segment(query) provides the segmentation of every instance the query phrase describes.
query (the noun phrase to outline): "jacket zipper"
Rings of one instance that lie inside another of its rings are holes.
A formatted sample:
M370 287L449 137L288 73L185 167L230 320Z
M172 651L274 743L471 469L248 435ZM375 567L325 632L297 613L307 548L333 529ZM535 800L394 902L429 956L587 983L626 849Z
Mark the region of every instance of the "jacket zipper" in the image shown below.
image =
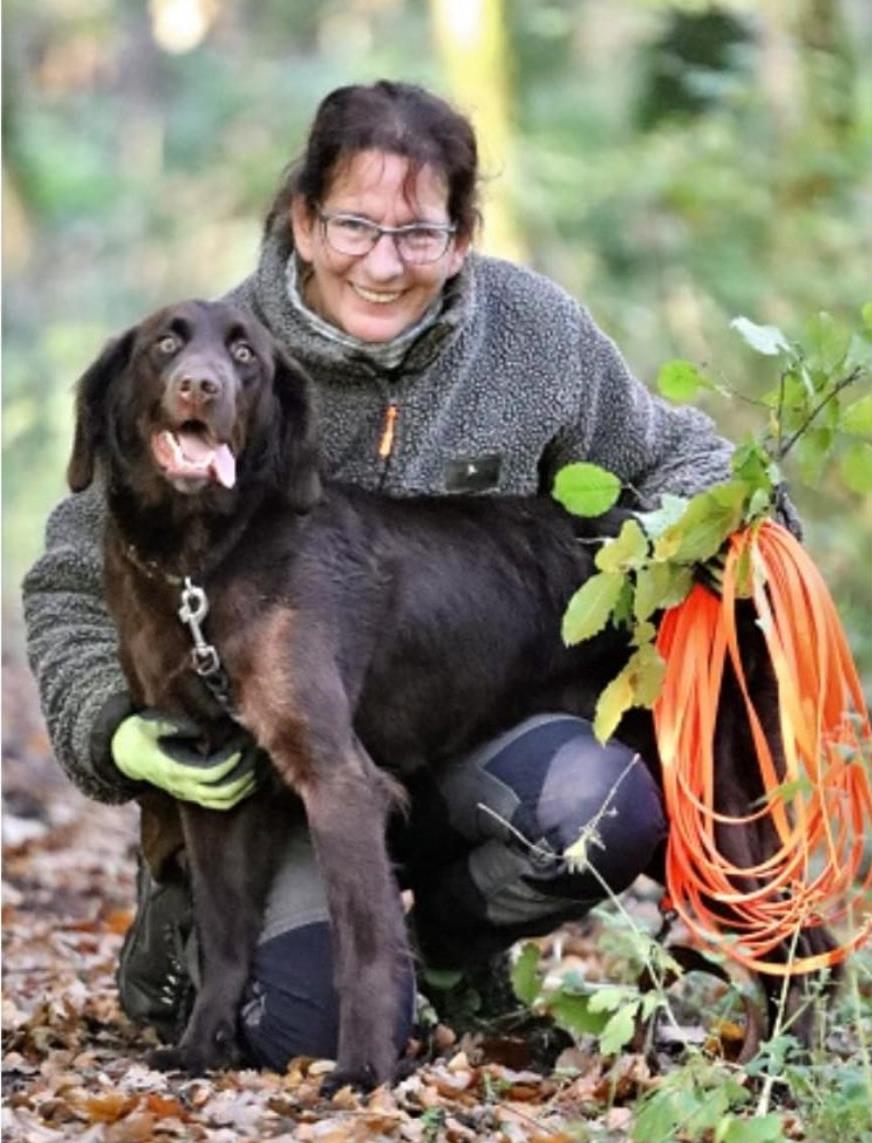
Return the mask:
M378 447L378 454L380 458L386 465L390 458L393 448L395 436L395 427L398 415L398 403L393 399L389 399L384 415Z
M377 454L381 463L381 472L378 484L378 491L383 492L391 465L396 438L396 426L399 414L399 401L392 396L389 390L387 398L377 449Z

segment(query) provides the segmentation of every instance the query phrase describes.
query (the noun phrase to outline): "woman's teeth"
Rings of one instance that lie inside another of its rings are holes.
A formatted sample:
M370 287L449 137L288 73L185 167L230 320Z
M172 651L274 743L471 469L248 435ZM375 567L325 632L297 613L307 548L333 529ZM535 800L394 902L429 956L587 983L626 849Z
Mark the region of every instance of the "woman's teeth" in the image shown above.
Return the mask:
M366 301L378 305L389 304L397 300L401 295L401 291L387 292L377 292L352 283L352 287L357 294Z

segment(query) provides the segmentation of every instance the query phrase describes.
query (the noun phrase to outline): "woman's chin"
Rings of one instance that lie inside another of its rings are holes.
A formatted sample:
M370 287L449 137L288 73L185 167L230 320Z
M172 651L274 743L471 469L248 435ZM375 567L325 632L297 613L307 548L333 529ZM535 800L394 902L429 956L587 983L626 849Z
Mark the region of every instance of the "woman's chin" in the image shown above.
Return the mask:
M341 325L345 332L362 341L374 343L384 343L392 340L413 324L416 319L401 313L383 314L371 313L348 313Z

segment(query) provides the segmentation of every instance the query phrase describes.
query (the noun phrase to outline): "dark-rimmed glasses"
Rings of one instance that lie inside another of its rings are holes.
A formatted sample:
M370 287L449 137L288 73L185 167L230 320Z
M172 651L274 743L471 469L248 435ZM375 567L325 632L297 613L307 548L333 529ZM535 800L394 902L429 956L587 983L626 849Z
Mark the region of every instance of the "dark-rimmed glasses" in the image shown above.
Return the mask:
M362 217L348 213L330 213L319 210L318 215L326 242L335 252L351 257L367 256L384 234L391 235L398 256L404 263L418 265L437 262L446 252L456 231L456 225L450 224L417 222L398 227L382 226Z

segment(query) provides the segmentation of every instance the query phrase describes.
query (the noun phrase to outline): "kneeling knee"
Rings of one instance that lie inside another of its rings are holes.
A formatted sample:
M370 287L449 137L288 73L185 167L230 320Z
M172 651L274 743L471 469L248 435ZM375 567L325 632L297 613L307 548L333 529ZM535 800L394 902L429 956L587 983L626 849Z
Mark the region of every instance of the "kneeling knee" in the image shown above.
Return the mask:
M283 1072L291 1058L298 1056L335 1059L338 1040L339 1006L332 978L331 937L327 922L318 922L289 931L265 942L256 949L251 978L240 1015L240 1030L243 1044L255 1065Z
M329 923L322 921L296 928L264 942L255 952L252 976L240 1015L240 1029L243 1045L253 1064L284 1072L290 1060L297 1056L332 1059L337 1057L339 1030L339 998L333 982L332 938ZM415 979L411 973L403 986L403 997L396 1035L398 1054L411 1033L414 1014Z
M542 793L552 808L548 816L546 835L555 852L562 853L588 832L590 841L587 853L590 862L612 891L617 893L628 887L638 875L646 870L667 834L667 825L660 789L641 757L619 742L603 746L585 737L566 747L561 758L556 759Z

